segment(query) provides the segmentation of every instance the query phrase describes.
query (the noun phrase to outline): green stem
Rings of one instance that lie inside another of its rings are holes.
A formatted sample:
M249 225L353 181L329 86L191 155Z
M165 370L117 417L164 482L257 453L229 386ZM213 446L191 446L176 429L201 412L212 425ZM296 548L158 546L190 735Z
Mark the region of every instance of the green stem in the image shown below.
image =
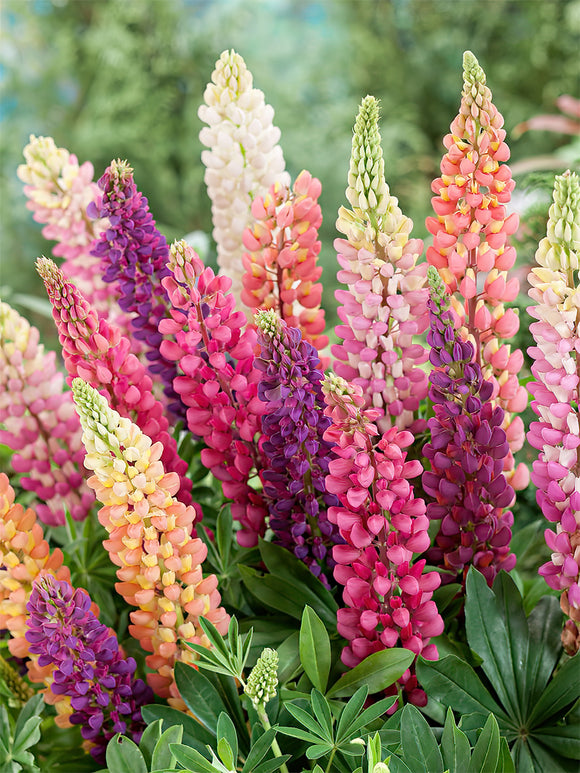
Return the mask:
M331 769L331 766L336 752L336 748L333 748L329 759L328 765L327 765L325 773L330 773Z
M259 718L262 725L266 731L272 728L270 724L264 705L257 708L257 713ZM274 738L271 745L271 747L275 757L281 757L282 753L275 737ZM284 773L288 773L287 765L284 763L280 766L280 770Z

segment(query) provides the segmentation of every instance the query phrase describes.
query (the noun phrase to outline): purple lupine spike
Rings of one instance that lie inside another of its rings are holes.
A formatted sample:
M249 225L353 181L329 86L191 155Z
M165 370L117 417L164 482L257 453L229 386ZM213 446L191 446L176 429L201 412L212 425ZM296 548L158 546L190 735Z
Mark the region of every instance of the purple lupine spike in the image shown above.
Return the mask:
M430 361L434 368L430 375L430 397L434 405L435 416L428 421L432 440L423 447L423 454L431 463L431 469L423 473L422 482L424 491L434 499L427 506L428 518L442 521L434 545L427 553L429 561L449 571L443 582L463 579L471 563L482 572L490 586L500 568L509 571L515 566L516 558L509 547L513 514L504 508L511 506L515 498L514 491L503 474L503 462L510 448L503 427L504 409L492 405L493 384L483 378L480 365L474 361L474 348L471 342L459 340L443 284L436 270L430 266L428 276L432 292L428 304L431 328L426 338L431 347Z
M145 344L145 356L149 362L148 371L163 382L165 393L169 400L169 408L175 416L184 420L186 409L172 386L176 374L176 365L159 353L163 336L158 329L159 321L168 316L169 300L161 281L171 273L168 267L169 249L165 238L157 229L146 198L136 187L133 177L133 170L126 161L114 160L97 183L103 195L86 209L90 217L108 218L108 227L95 243L91 254L100 258L104 281L117 284L120 295L119 306L130 315L135 338Z
M82 737L91 744L90 753L99 763L104 763L107 743L117 733L125 734L138 743L145 726L140 707L153 700L153 692L142 680L134 678L136 664L133 658L123 658L115 634L99 621L91 609L91 600L87 593L49 575L42 575L35 582L26 608L29 614L26 638L30 645L29 652L39 655L38 662L41 666L53 665L51 691L56 695L70 696L73 712L69 717L71 724L80 724Z
M270 466L261 473L265 493L269 500L270 526L277 542L292 551L328 587L325 569L333 569L332 546L342 542L337 527L328 520L327 508L339 504L337 496L327 492L325 482L333 445L322 437L331 420L323 414L325 405L321 387L323 374L320 368L319 354L313 345L303 339L299 329L289 327L271 310L258 312L256 316L262 355L256 359L255 365L263 374L258 390L258 398L268 405L266 414L262 416L262 427L265 437L262 448Z

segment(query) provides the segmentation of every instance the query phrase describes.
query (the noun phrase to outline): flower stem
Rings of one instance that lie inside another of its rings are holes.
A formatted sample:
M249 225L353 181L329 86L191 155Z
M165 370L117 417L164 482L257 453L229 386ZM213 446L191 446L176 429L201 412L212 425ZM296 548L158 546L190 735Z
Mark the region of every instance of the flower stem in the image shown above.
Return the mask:
M262 725L266 731L272 729L264 706L260 706L257 710L258 716ZM281 757L282 753L275 737L272 741L271 746L273 752L275 757ZM282 773L288 773L287 765L284 762L279 768Z

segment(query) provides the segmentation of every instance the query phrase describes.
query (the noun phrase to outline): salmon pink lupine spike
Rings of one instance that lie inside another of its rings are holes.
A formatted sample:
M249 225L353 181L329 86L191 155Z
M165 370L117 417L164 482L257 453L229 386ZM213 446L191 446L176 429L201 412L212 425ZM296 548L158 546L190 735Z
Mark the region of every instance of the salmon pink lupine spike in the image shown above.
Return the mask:
M323 437L334 444L335 458L330 461L326 485L328 491L337 495L341 505L328 508L328 519L337 526L346 544L333 547L335 580L344 586L343 599L346 606L338 611L338 632L349 641L340 659L352 668L372 653L399 645L428 659L438 659L437 648L429 639L443 632L443 621L432 598L433 591L441 584L437 571L424 573L425 559L413 561L413 555L423 553L429 546L428 521L423 500L415 497L409 480L421 474L422 466L418 460L407 461L404 449L414 441L412 433L392 427L381 435L376 422L381 413L376 409L365 409L365 399L360 388L330 373L321 384L331 422ZM395 695L402 688L410 701L421 706L427 703L426 693L418 686L413 664L396 684L386 691L386 695ZM389 712L398 708L396 700Z
M291 182L286 172L282 150L279 144L280 131L273 123L274 112L272 106L266 104L263 92L253 87L253 79L242 57L232 50L221 53L204 94L205 104L200 106L198 113L201 120L208 125L200 131L200 140L209 150L202 151L202 161L206 168L205 181L212 204L213 234L217 247L217 260L220 271L232 279L232 291L239 309L243 273L242 256L244 249L242 238L245 229L254 223L250 208L255 196L266 194L272 184L278 182L287 187Z
M442 520L433 548L426 553L430 562L446 570L443 582L464 581L471 563L481 572L490 586L500 569L511 571L517 560L509 546L513 514L504 508L512 505L515 500L514 489L507 483L503 472L504 460L509 448L505 431L502 427L504 410L492 402L493 383L483 378L480 365L474 358L474 348L471 342L461 339L455 327L455 318L450 310L447 290L436 269L430 265L428 272L431 295L428 303L431 325L427 338L431 351L430 398L434 404L435 416L427 421L432 440L423 447L423 455L431 462L431 470L423 472L422 481L423 489L434 500L427 504L427 516L432 520Z
M250 209L256 222L243 233L244 254L242 259L246 272L243 277L242 302L253 311L259 309L275 309L279 317L291 327L300 329L304 340L309 341L319 351L327 346L329 338L324 334L326 316L321 308L322 285L319 281L323 268L315 264L322 245L317 237L323 214L317 201L321 191L320 182L306 171L302 171L291 188L278 182L273 184L265 196L256 196Z
M176 707L185 708L175 684L173 672L176 660L193 663L197 655L187 646L187 642L210 646L199 624L199 616L207 618L224 634L228 629L228 616L221 607L216 575L203 576L203 565L208 549L200 539L190 537L197 513L193 505L185 505L174 497L180 485L177 473L166 472L161 461L162 447L160 442L154 443L138 426L112 409L102 395L81 379L75 377L72 387L83 430L83 440L87 453L84 465L95 472L88 481L103 506L99 512L99 520L110 535L104 543L113 563L118 567L116 589L127 603L138 608L130 614L130 632L148 653L146 664L157 673L148 674L147 680L155 692Z
M269 527L274 533L276 542L293 552L329 588L327 575L335 564L332 555L332 546L341 541L337 527L328 520L328 507L339 504L337 497L327 492L325 483L332 446L323 436L331 421L324 413L325 403L321 388L323 375L317 351L311 343L302 339L300 330L289 326L272 309L257 311L256 318L261 355L255 361L255 366L262 374L257 394L267 408L262 418L263 441L262 446L267 465L260 473L270 512Z
M527 386L534 398L531 405L539 420L530 424L528 442L539 451L538 460L533 462L532 481L537 487L536 497L544 515L557 529L545 531L546 542L552 552L551 559L538 570L550 587L562 591L561 604L563 610L570 619L563 634L563 642L570 654L577 652L580 641L580 425L580 268L580 181L577 174L568 172L556 178L546 237L541 241L535 257L537 263L528 276L530 298L537 304L528 308L528 313L538 321L531 324L530 329L536 344L527 351L533 359L532 372L535 380Z
M336 298L341 304L337 313L343 323L335 328L343 343L331 346L336 374L361 387L367 407L375 407L380 413L377 422L380 430L385 431L392 426L417 432L424 430L425 423L418 415L420 402L427 394L427 373L420 367L429 356L420 342L413 342L414 335L422 333L427 327L425 265L416 265L423 248L421 240L409 238L413 222L402 214L395 197L391 195L384 176L384 164L378 125L379 111L377 100L369 95L361 103L354 130L346 195L353 209L340 208L336 226L347 238L334 240L340 266L337 279L348 288L335 291Z
M116 326L99 317L74 284L66 279L60 269L49 259L42 257L37 260L37 269L43 280L53 307L53 315L59 334L65 365L69 375L68 384L78 375L106 394L112 405L124 416L131 418L155 441L161 441L163 449L162 460L167 470L177 472L180 478L178 498L186 504L191 502L191 481L187 476L187 463L178 456L176 440L169 434L169 423L160 401L155 398L152 389L152 381L144 366L132 351L130 342Z
M518 374L523 364L523 353L503 342L516 334L520 325L517 311L504 305L516 299L519 289L519 279L507 275L514 264L517 253L507 240L518 228L518 214L508 214L507 207L515 184L506 161L511 157L501 115L493 104L491 91L486 85L486 76L474 55L467 50L463 58L464 82L460 110L443 141L447 151L441 162L441 177L432 182L434 217L427 218L426 225L434 238L426 253L428 263L438 269L452 297L451 304L461 330L461 337L473 344L476 360L482 368L484 377L493 383L493 401L505 410L504 425L510 446L504 467L511 483L518 490L527 487L530 474L523 463L514 469L513 453L522 448L525 435L523 420L518 416L527 406L526 388L519 385Z
M170 267L173 275L162 280L172 303L171 319L161 321L160 331L169 337L160 345L164 356L177 362L181 374L174 381L175 388L188 408L187 415L188 428L195 435L203 439L208 447L201 451L201 461L221 483L225 497L231 500L231 515L243 526L237 533L238 542L246 547L256 545L259 537L265 533L268 508L261 493L251 484L264 464L258 442L261 432L260 418L265 409L257 394L260 372L254 368L254 353L257 343L256 330L246 326L246 317L243 311L236 311L229 277L214 274L211 268L205 266L195 251L184 241L177 241L170 248Z
M83 452L80 426L70 391L64 391L64 375L56 368L56 356L54 352L45 352L43 345L39 343L39 331L7 304L0 301L0 423L0 441L14 451L11 461L14 471L21 474L20 484L24 489L34 492L40 501L35 504L38 517L48 525L56 526L65 524L65 509L76 520L85 520L95 500L84 479Z
M24 193L28 197L27 208L31 210L35 221L46 224L42 231L44 238L58 242L53 249L54 256L65 258L61 268L65 275L73 280L96 310L101 314L120 312L117 303L117 296L114 289L106 285L101 278L100 261L91 254L91 244L108 225L107 219L93 219L87 215L87 208L99 195L97 184L93 182L94 166L88 161L79 166L77 157L64 148L58 148L52 137L37 137L32 135L23 152L26 162L18 167L17 174L25 184Z
M27 606L28 613L26 639L29 643L29 651L37 656L40 667L52 667L51 693L60 701L64 696L70 698L72 712L69 718L71 725L81 725L81 734L91 755L97 761L104 764L107 745L116 732L129 737L138 744L146 724L141 715L141 707L153 700L153 691L140 679L134 678L136 663L134 658L125 658L119 646L115 633L100 622L91 608L91 599L85 591L75 588L65 580L57 580L50 574L35 579Z
M161 280L170 273L167 267L169 252L165 237L157 229L146 199L136 187L133 177L133 170L126 161L113 160L97 183L102 195L88 206L90 216L106 218L108 226L94 243L91 254L100 258L104 281L113 285L119 295L119 306L129 317L131 329L130 340L137 339L144 347L147 367L154 380L160 379L172 413L178 418L185 419L185 408L173 388L175 364L164 359L159 350L162 337L158 330L158 322L166 316L169 302Z

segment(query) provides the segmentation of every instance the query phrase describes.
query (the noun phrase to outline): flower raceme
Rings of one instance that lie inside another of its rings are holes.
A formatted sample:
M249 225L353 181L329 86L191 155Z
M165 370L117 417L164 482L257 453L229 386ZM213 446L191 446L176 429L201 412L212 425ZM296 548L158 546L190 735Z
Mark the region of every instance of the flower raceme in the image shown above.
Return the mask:
M329 508L328 519L337 526L346 544L334 546L335 579L344 586L343 599L346 606L338 611L338 631L349 642L342 652L342 661L352 668L373 652L400 645L428 659L437 659L437 648L428 642L443 631L443 621L431 596L440 583L438 572L424 572L425 559L413 561L414 554L422 553L429 547L428 522L424 500L415 498L410 480L420 474L422 469L419 460L407 461L404 449L414 441L411 433L392 427L380 436L376 421L381 412L375 409L365 409L365 399L359 386L349 384L342 378L331 375L323 380L322 388L327 405L326 413L333 421L323 437L334 444L335 459L330 461L326 485L328 491L338 496L341 505ZM425 706L426 698L411 668L399 680L411 702ZM397 688L393 686L386 694L394 694Z
M39 341L39 331L7 304L0 301L0 421L4 427L0 431L0 440L14 451L11 461L14 471L22 474L20 485L27 490L34 492L39 501L36 505L37 516L45 523L51 525L63 525L65 521L65 506L75 520L83 520L88 514L95 498L84 482L83 453L80 427L70 392L64 390L64 375L56 369L55 352L45 352Z
M499 569L509 571L515 566L516 558L509 550L513 517L511 511L503 509L513 503L516 495L503 474L504 458L509 449L506 434L503 428L503 409L492 404L493 383L483 379L481 367L475 359L472 342L461 340L455 327L454 317L449 308L445 286L434 267L429 267L428 276L432 291L429 306L431 326L426 339L431 347L430 359L433 369L429 377L431 385L429 395L434 404L435 416L428 421L432 440L423 447L423 455L430 461L431 469L424 472L422 479L423 490L434 499L427 504L427 516L432 520L442 520L433 546L427 554L430 561L448 571L443 581L464 580L471 563L483 573L490 587Z
M321 386L323 376L317 351L311 343L302 339L300 330L289 326L271 309L259 311L256 316L261 354L255 361L255 368L263 374L258 387L258 397L266 406L262 421L263 439L262 448L267 465L260 473L270 512L269 527L274 533L275 541L294 552L327 587L328 581L323 570L333 567L332 546L340 540L337 527L328 519L328 507L339 504L337 497L327 492L325 482L333 444L324 439L324 433L330 424L330 419L324 415L325 404Z
M552 554L551 559L538 570L551 587L562 591L561 603L564 611L571 619L568 633L572 632L570 651L575 652L578 646L578 624L580 616L580 418L578 406L580 402L580 291L578 281L580 265L580 182L576 174L568 172L556 178L546 237L542 240L536 253L536 263L529 275L529 296L537 304L528 308L528 313L537 320L529 326L536 344L528 350L533 359L532 372L535 379L528 387L533 396L532 407L539 420L531 423L528 435L528 442L539 451L538 460L533 462L532 481L537 487L537 500L545 517L556 526L556 531L546 530L545 537Z
M492 102L492 93L486 85L485 74L472 53L468 51L464 54L464 84L460 110L443 142L447 150L441 162L441 176L432 183L434 195L432 202L436 216L426 219L427 228L433 235L433 243L426 252L427 262L438 269L452 297L452 308L461 328L461 338L472 342L476 360L493 386L493 401L505 410L504 425L512 453L523 446L525 434L522 419L517 415L528 405L525 387L519 385L518 374L523 364L523 353L501 342L515 335L519 327L519 319L515 311L504 306L518 296L519 284L517 278L508 278L508 271L514 264L517 255L507 239L518 228L518 215L506 212L514 184L509 166L504 163L510 157L502 117ZM505 468L515 489L526 488L529 478L527 468L522 464L514 471L513 454L507 454Z
M83 442L87 451L85 466L95 472L88 481L103 506L99 512L99 520L110 536L104 543L117 570L117 590L127 603L138 608L130 614L130 632L148 653L146 663L155 673L148 674L148 682L156 693L178 708L185 709L174 681L173 668L176 660L192 663L196 654L186 646L188 642L209 646L208 641L199 624L199 616L207 617L221 633L227 630L228 616L221 607L215 574L203 578L202 564L208 551L201 539L190 537L197 510L191 505L187 506L175 498L180 479L175 472L166 473L161 461L162 443L152 441L138 426L109 407L105 398L78 377L71 386L83 429Z
M153 693L142 680L133 678L137 662L132 658L124 658L114 633L101 624L91 608L91 599L85 591L73 588L66 580L58 580L49 574L36 578L27 606L28 617L25 637L29 644L29 651L37 656L39 666L52 668L50 690L57 699L68 696L72 712L69 718L71 724L81 725L81 734L94 758L104 764L106 746L115 733L127 735L138 743L145 726L140 708L153 699Z
M257 342L255 330L246 327L245 313L235 310L235 299L230 291L231 280L206 267L192 248L182 240L172 245L170 252L170 268L173 275L163 280L172 304L171 318L161 321L160 332L174 339L161 343L162 355L177 362L182 375L176 377L174 387L187 407L188 428L193 434L202 437L207 446L201 453L201 461L221 483L224 495L232 500L231 513L242 527L237 533L239 544L252 547L264 533L268 509L263 497L250 483L264 463L256 438L261 434L260 419L265 407L257 395L260 373L253 366Z
M321 308L322 285L319 281L323 268L315 264L322 245L318 238L318 229L322 221L322 215L318 200L321 190L320 182L306 171L302 171L291 188L278 182L274 183L265 196L256 196L250 210L256 222L243 233L243 245L247 249L242 258L246 273L242 276L243 289L241 295L242 302L251 309L275 309L288 326L299 328L304 339L321 351L328 343L328 337L324 335L325 325L324 312Z
M187 464L178 455L176 442L169 433L169 423L160 401L156 399L152 391L153 384L143 364L131 350L131 343L116 326L99 317L74 284L66 279L53 262L44 257L37 260L37 269L43 280L53 307L53 315L59 334L65 365L69 374L69 381L78 376L105 393L113 406L123 415L135 421L152 440L161 442L163 449L162 460L167 470L177 472L180 478L178 498L186 504L191 502L191 480L186 476Z
M347 236L334 242L340 266L337 279L348 288L335 291L336 298L341 304L337 313L343 324L336 326L336 333L344 342L331 347L336 373L362 388L366 406L379 409L378 426L383 432L392 426L417 432L424 428L424 423L417 415L420 402L427 394L427 375L420 365L427 360L427 352L421 344L413 342L413 335L422 333L427 328L425 265L416 266L423 247L421 240L410 238L413 222L402 214L395 197L391 195L384 176L384 163L378 126L379 110L375 97L367 96L361 103L354 129L347 195L353 210L340 207L336 228Z

